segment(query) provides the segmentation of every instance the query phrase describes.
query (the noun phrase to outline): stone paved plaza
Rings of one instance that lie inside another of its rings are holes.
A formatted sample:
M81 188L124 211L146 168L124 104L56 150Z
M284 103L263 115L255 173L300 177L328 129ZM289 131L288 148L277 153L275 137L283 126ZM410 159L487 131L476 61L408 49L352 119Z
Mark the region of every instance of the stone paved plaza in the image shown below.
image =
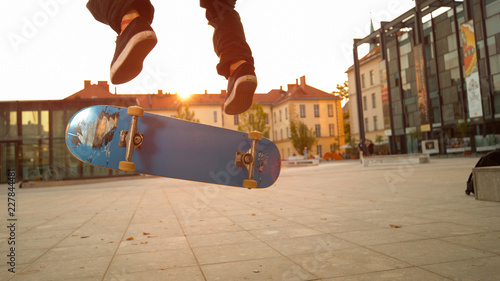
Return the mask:
M427 164L380 164L363 168L358 161L322 162L319 166L284 168L276 184L265 190L250 190L162 178L142 177L107 182L70 184L61 186L16 189L15 274L10 273L8 236L12 235L8 227L7 185L1 185L0 201L2 209L0 280L306 280L500 280L500 203L481 201L465 195L465 183L478 158L433 159Z

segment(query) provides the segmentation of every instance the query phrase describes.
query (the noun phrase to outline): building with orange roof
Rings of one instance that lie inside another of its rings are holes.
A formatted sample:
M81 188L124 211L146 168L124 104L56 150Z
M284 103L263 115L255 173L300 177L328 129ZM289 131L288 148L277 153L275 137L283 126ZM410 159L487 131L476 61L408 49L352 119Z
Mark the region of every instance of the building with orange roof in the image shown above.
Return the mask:
M343 118L341 104L341 98L332 94L325 92L306 84L305 76L303 76L293 84L288 84L286 91L282 88L270 90L267 94L255 93L254 98L254 103L260 103L268 117L267 121L270 129L270 137L278 146L283 158L287 158L295 154L299 155L303 153L295 150L292 144L290 127L291 121L300 120L315 131L318 142L313 148L309 148L309 153L321 157L327 152L333 151L344 144ZM187 97L183 98L176 94L165 93L161 89L155 94L114 94L109 91L109 84L105 81L99 81L95 85L86 79L83 89L65 99L73 99L126 98L136 100L137 104L142 107L148 112L169 117L177 117L179 112L183 105L188 105L189 110L200 123L234 130L238 130L239 116L228 115L223 112L223 105L227 94L225 89L218 93L212 93L192 94Z

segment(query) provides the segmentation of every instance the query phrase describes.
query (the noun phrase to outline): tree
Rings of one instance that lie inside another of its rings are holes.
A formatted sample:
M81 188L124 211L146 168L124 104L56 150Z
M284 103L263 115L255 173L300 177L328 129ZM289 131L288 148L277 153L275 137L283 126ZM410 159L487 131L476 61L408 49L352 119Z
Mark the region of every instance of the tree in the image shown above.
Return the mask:
M346 144L348 144L347 153L350 156L358 156L359 154L359 152L357 144L358 142L355 137L350 137L347 141L346 139Z
M195 116L195 112L189 110L189 106L188 103L184 103L184 104L180 106L177 110L178 111L177 118L180 119L198 123L200 122L199 119L195 119L194 116Z
M292 144L296 151L301 155L303 155L303 151L306 146L310 150L314 145L317 141L315 132L313 129L309 129L306 124L301 121L296 122L291 120L291 136Z
M337 87L336 85L337 90L332 92L332 93L337 95L342 98L342 99L347 101L349 99L348 86L348 81L344 81L343 85L337 84Z
M249 110L239 115L239 119L238 130L244 132L258 131L262 133L264 137L269 138L270 126L266 125L267 113L264 112L263 106L257 103L253 103Z
M382 135L376 135L375 139L375 143L376 143L380 146L380 145L383 141L384 139ZM378 149L378 153L380 153L380 147Z
M349 108L343 115L344 125L343 123L344 129L345 141L348 143L351 137L351 133L350 118Z

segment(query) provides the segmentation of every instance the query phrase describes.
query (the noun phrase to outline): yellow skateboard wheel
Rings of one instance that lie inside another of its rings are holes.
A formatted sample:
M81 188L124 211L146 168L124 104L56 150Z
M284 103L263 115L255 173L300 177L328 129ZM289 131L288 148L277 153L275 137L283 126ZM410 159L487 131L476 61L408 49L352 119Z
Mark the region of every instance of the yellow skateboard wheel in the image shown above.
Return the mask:
M125 171L129 171L131 172L135 170L136 164L133 162L124 161L120 161L119 164L119 169Z
M243 187L248 188L256 188L257 186L257 182L254 180L249 180L247 179L243 181Z
M127 111L128 115L142 117L144 114L144 109L138 106L130 106Z
M254 139L257 140L261 140L262 138L263 137L261 132L255 131L251 131L253 132L250 132L248 136L250 140L251 139L254 140Z

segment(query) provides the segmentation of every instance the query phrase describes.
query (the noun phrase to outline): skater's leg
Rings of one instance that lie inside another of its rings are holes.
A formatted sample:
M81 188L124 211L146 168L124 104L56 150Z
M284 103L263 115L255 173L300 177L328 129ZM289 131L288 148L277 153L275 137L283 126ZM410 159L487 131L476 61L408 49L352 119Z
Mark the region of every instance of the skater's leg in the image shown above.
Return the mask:
M127 82L133 79L142 71L143 63L145 58L157 43L157 38L151 26L154 14L154 9L149 0L90 0L86 5L96 20L108 25L118 34L116 41L115 53L110 66L110 79L113 84L119 84Z
M228 84L227 95L224 110L227 114L236 115L244 112L251 106L257 83L254 66L254 61L251 50L247 42L239 14L235 10L235 0L200 0L200 6L206 9L206 17L210 25L214 27L213 42L215 52L220 60L217 66L217 72L228 79Z

